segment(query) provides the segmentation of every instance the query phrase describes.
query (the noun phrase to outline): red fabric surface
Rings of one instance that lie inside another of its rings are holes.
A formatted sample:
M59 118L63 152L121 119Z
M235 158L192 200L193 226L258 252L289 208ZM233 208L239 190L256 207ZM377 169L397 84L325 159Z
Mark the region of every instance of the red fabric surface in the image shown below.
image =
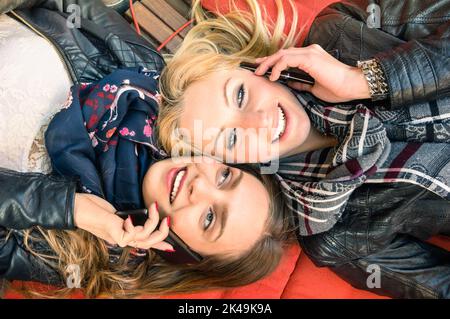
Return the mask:
M297 45L301 45L307 34L312 23L317 15L325 8L331 4L336 2L340 2L342 0L292 0L297 9L298 15L298 19L297 33L301 32L301 35L297 44ZM229 1L217 0L202 0L202 5L207 9L213 12L220 12L224 13L229 11ZM268 15L269 21L276 21L277 13L277 8L274 0L258 0L261 6L266 9ZM287 1L282 1L286 19L285 32L286 34L290 30L292 17L292 10ZM241 0L236 0L236 4L239 9L248 9L246 6L245 1ZM267 16L265 16L266 20Z
M370 292L353 288L353 287L327 268L322 268L316 267L308 257L303 253L299 258L295 271L292 275L282 295L283 299L349 299L378 299L383 297Z
M299 245L291 245L286 251L279 265L271 275L256 282L242 287L219 290L210 291L188 294L180 294L161 297L168 299L180 298L183 299L196 298L200 299L213 298L256 298L279 299L283 293L284 288L289 280L291 274L294 270L301 251ZM7 290L4 297L10 299L23 298L24 296L18 291L23 285L26 287L33 287L33 289L46 290L52 289L52 287L35 283L27 283L14 281L10 289ZM73 294L71 298L83 298L79 292Z
M295 269L298 258L301 253L301 248L297 245L292 245L286 252L276 270L269 276L252 284L237 288L227 289L216 291L196 293L194 294L184 294L174 295L166 298L233 298L237 299L242 298L255 298L280 299L289 280L291 275Z
M354 288L327 268L320 268L315 266L312 262L305 254L301 254L296 267L282 295L283 300L291 298L301 299L305 298L310 299L327 299L331 298L360 299L381 299L386 298L367 291L361 290ZM450 238L442 236L434 236L429 242L450 251Z
M237 288L211 291L189 294L180 294L162 297L165 298L177 298L188 299L197 298L201 299L216 298L260 298L275 299L279 298L288 299L301 299L306 298L311 299L334 298L357 299L365 299L369 298L374 299L384 298L373 293L354 288L340 278L329 269L316 267L306 255L302 253L299 247L295 245L288 249L279 266L271 275L259 281L249 285ZM33 283L33 284L14 281L11 289L7 290L4 297L9 299L24 298L16 289L22 285L29 287L30 285L42 289L51 289L51 287ZM430 242L446 249L450 250L450 237L436 236ZM72 294L71 298L82 298L81 294L79 292Z

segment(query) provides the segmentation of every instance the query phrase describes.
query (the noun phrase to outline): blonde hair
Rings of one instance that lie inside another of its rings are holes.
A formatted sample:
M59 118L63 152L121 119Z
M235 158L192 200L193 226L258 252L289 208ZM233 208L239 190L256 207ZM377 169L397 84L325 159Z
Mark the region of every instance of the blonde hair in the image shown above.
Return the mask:
M212 256L197 264L188 266L168 264L151 250L143 263L136 265L131 263L130 249L126 248L116 263L110 264L108 250L103 241L83 230L67 231L36 228L25 231L25 246L30 252L59 273L64 282L70 274L66 273L66 265L79 265L82 291L86 297L104 296L109 297L134 297L142 294L151 295L161 295L179 293L190 293L203 290L241 286L257 281L273 271L280 261L284 247L295 241L291 215L284 205L284 200L278 185L272 178L266 175L257 176L264 185L270 194L271 201L269 217L266 224L266 232L254 246L242 255L234 257ZM231 2L232 11L225 15L212 15L203 10L199 0L194 0L192 14L197 23L188 34L179 50L169 61L161 76L160 86L162 101L158 122L160 139L166 149L170 151L173 141L170 137L176 128L183 101L183 94L190 84L218 70L227 70L237 67L242 60L250 61L258 57L270 55L279 49L292 46L296 41L297 16L293 4L288 0L294 13L291 30L287 35L283 34L285 23L282 0L275 0L278 10L277 21L272 25L264 22L262 9L255 0L244 0L250 9L250 13L237 10L234 1ZM72 292L71 288L64 287L52 292L23 291L31 297L63 297ZM52 250L45 254L38 248L47 245Z
M108 250L104 241L85 231L79 229L74 231L46 230L38 227L25 231L24 240L26 249L59 275L61 282L67 282L71 274L66 272L68 265L76 265L80 268L81 288L86 297L135 297L143 294L157 296L178 293L190 293L198 291L246 285L262 278L274 270L280 260L286 245L295 242L291 217L283 202L282 194L276 182L268 176L259 176L242 165L240 168L256 176L266 188L271 198L269 216L266 222L266 231L255 245L239 256L209 256L197 264L189 265L175 265L167 263L151 250L146 258L138 264L132 262L129 248L125 248L117 262L110 263ZM73 292L73 288L64 287L46 292L24 287L20 290L29 297L64 297Z
M276 22L264 21L263 9L256 0L244 0L250 12L237 9L235 1L230 0L230 12L226 14L214 14L206 12L202 7L200 0L195 0L193 4L192 15L197 23L188 33L182 44L174 55L170 58L160 77L160 89L162 100L160 107L158 121L158 136L163 147L169 152L173 149L176 143L184 143L177 134L178 121L183 109L183 97L186 90L191 84L204 78L214 72L234 69L243 61L251 62L256 58L270 55L281 49L293 46L296 42L301 32L297 33L298 15L295 7L291 0L287 1L293 12L291 28L287 35L284 32L286 22L282 0L275 0L278 12Z

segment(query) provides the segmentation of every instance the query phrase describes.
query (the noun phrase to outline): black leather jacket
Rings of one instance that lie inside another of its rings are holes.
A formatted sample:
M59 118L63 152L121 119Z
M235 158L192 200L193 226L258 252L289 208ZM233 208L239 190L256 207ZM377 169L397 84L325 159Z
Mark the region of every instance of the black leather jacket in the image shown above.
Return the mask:
M40 259L31 254L25 246L23 230L35 226L41 226L48 229L63 229L68 230L75 229L73 211L74 213L74 199L77 186L77 180L71 178L33 173L22 173L0 168L0 278L36 281L53 284L60 284L62 279L60 275L52 269L44 264ZM33 248L42 253L48 251L48 247L36 247L30 242Z
M427 190L415 185L403 183L392 184L364 184L353 193L340 220L330 231L320 234L298 238L303 249L317 266L326 266L357 288L388 296L400 298L450 298L450 252L423 241L437 234L450 236L450 203ZM379 287L370 284L376 282L369 278L376 266L379 276Z
M57 50L74 83L97 81L119 67L132 67L140 65L150 69L161 71L164 65L163 57L146 41L137 35L125 20L115 11L104 6L101 0L14 0L0 2L0 14L7 12L12 17L20 21L51 42ZM63 284L60 275L45 265L37 258L30 254L25 247L22 229L38 226L50 229L74 229L74 198L77 187L76 180L59 176L49 176L31 173L20 173L0 168L0 278L38 281L53 284ZM81 11L81 28L69 28L66 22L69 15L68 8L69 4L79 4ZM45 251L48 247L37 247L38 251Z
M422 241L436 234L450 235L450 203L428 191L417 186L405 184L366 184L354 192L340 221L329 232L309 237L300 237L299 242L317 266L327 266L355 287L398 298L450 298L450 252ZM376 1L381 6L381 29L368 28L366 7L373 1L361 0L352 0L351 4L347 3L334 4L322 11L313 23L305 44L319 43L326 50L336 52L339 59L348 65L356 65L356 61L377 57L380 61L386 76L390 92L390 101L381 101L380 105L394 109L422 103L431 103L435 100L450 95L450 1L434 0L386 0ZM370 264L380 271L380 288L371 288L367 284L371 271Z
M347 64L355 66L357 61L377 57L380 61L387 80L390 93L390 101L381 101L381 105L395 109L411 105L434 100L450 95L450 0L380 0L376 1L366 0L352 0L348 2L336 3L323 10L314 21L304 45L315 43L320 44L326 51L337 51L339 60ZM366 22L369 14L366 10L370 3L378 3L381 10L381 29L369 28Z
M112 9L105 7L100 0L12 0L0 5L0 12L17 8L8 14L20 21L51 42L57 50L72 79L73 83L96 81L120 67L133 67L141 65L153 70L161 71L164 65L163 58L148 42L138 35L120 15ZM76 4L80 7L81 23L80 28L72 28L67 24L68 20L74 22L70 18L73 9L69 6Z

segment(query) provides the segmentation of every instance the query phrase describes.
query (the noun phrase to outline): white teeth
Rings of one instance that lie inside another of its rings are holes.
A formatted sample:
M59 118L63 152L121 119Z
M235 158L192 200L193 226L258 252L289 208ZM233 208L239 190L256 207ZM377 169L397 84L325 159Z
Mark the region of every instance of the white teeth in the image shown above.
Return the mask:
M172 203L177 194L179 187L181 181L185 173L185 170L180 170L175 178L175 180L173 184L170 199Z
M283 111L279 105L278 107L278 111L279 115L278 126L275 133L272 143L276 141L281 137L285 130L286 126L286 120L285 115Z

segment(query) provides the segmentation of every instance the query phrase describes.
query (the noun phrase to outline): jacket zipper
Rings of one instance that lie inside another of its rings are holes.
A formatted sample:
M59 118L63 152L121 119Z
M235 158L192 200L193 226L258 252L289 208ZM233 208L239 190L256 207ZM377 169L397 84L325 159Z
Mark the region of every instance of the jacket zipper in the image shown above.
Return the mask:
M38 30L30 23L24 18L22 17L13 10L9 12L31 29L36 33L47 41L56 51L60 60L64 66L64 67L71 78L73 84L78 84L78 80L75 75L72 69L71 69L66 61L62 55L59 49L53 42L53 41Z

